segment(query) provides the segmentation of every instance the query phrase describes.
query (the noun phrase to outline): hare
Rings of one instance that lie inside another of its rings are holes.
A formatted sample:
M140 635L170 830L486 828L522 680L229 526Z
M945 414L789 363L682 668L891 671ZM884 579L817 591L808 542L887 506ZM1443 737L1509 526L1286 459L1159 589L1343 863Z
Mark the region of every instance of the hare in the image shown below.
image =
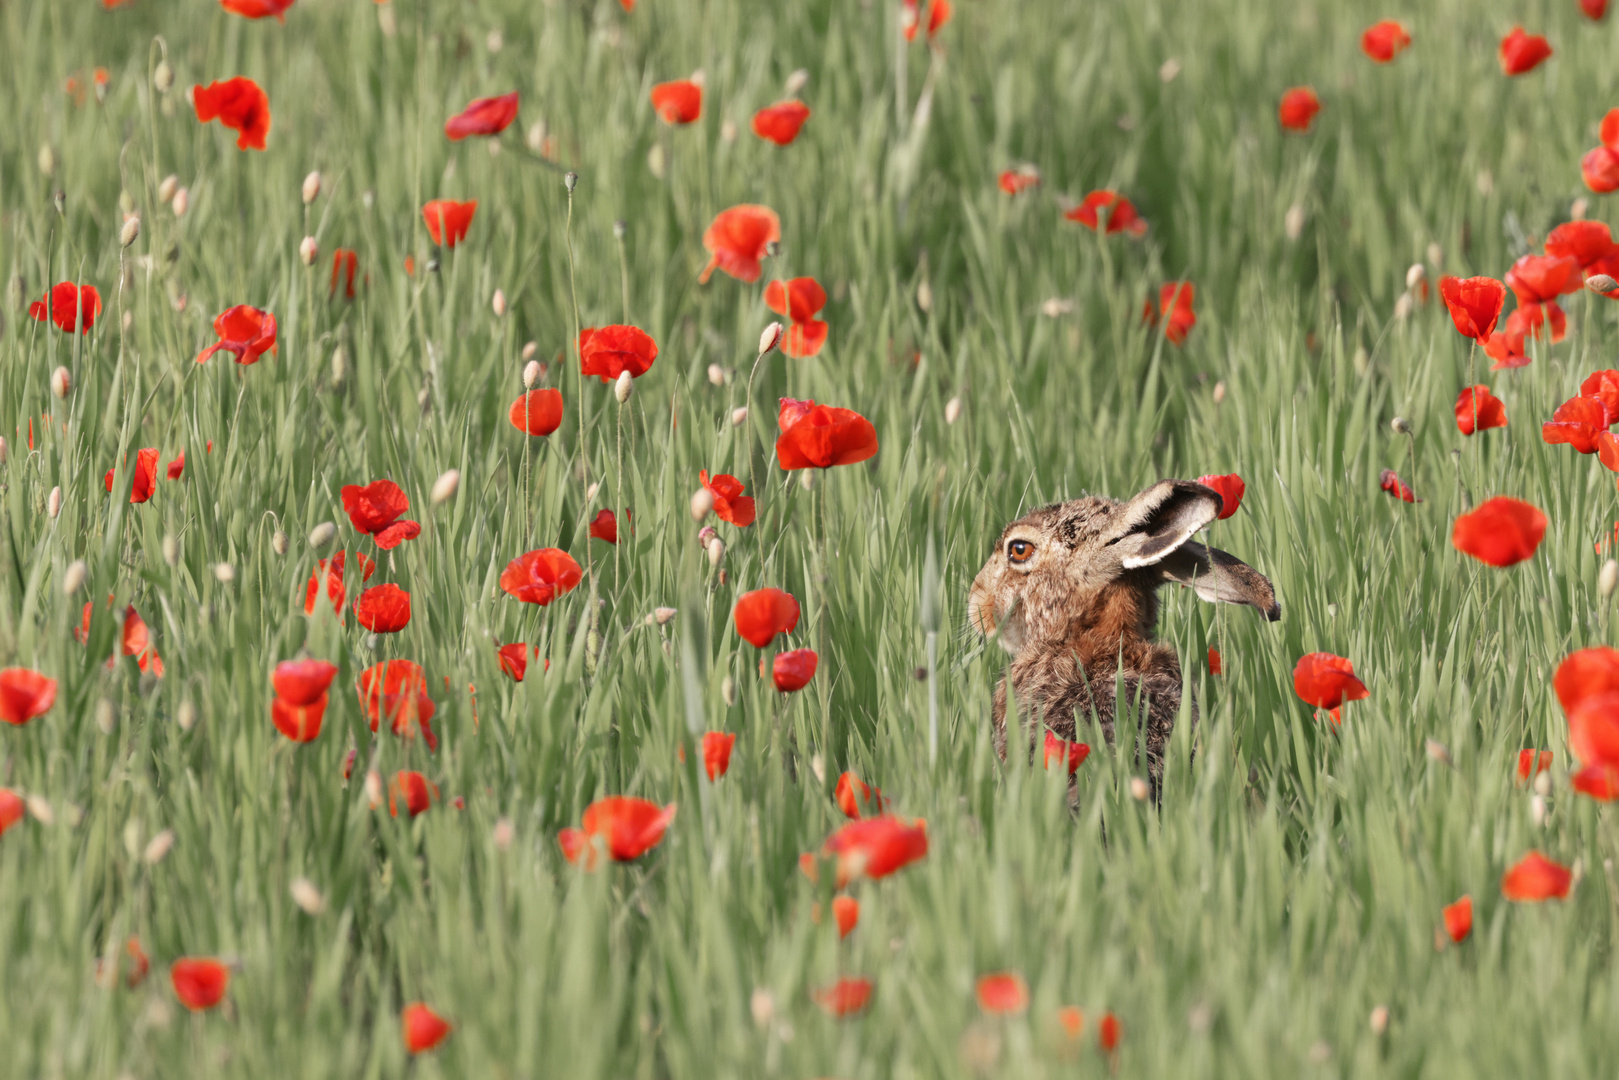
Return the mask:
M1251 605L1273 622L1282 614L1269 580L1228 553L1190 541L1193 534L1217 518L1223 498L1211 489L1192 482L1163 479L1125 503L1093 495L1036 509L1004 528L994 552L971 583L968 614L974 629L997 640L1012 657L1009 671L995 689L992 711L995 750L1006 758L1008 679L1029 734L1031 756L1038 748L1039 719L1063 740L1076 737L1076 717L1095 715L1109 744L1114 740L1116 680L1132 702L1140 695L1148 769L1155 792L1161 779L1164 753L1181 704L1181 671L1174 649L1154 642L1159 585L1170 580L1193 588L1202 599Z

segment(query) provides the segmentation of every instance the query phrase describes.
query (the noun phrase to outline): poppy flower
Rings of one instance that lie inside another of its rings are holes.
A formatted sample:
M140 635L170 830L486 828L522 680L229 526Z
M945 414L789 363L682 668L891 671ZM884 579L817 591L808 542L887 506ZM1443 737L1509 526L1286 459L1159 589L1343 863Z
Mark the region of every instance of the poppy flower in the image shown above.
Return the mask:
M774 211L762 205L742 204L720 212L706 230L702 239L703 247L712 257L699 277L699 284L705 284L717 269L738 280L750 284L757 281L762 272L761 261L769 244L780 239L780 220Z
M927 38L931 42L952 17L953 11L951 0L932 0L929 9L929 16L927 28Z
M1582 282L1579 262L1571 256L1537 255L1527 254L1516 260L1505 276L1505 284L1512 289L1521 304L1538 303L1554 300L1558 296L1578 291Z
M193 87L192 100L198 121L205 123L218 119L222 125L238 132L237 148L242 150L253 149L264 151L266 137L271 125L271 113L267 96L257 83L245 77L239 76L230 79Z
M391 549L405 540L415 538L420 532L420 525L416 522L399 520L410 507L409 498L398 485L387 479L381 479L364 486L345 485L340 492L344 508L356 530L363 534L372 535L378 546L386 550Z
M1608 767L1619 765L1619 694L1611 692L1591 692L1587 691L1565 709L1568 719L1570 747L1584 766L1598 765Z
M1143 323L1157 325L1161 314L1167 316L1166 337L1172 344L1181 345L1197 322L1194 310L1195 285L1190 282L1168 282L1161 287L1158 309L1154 310L1151 300L1146 301L1143 310Z
M1458 517L1453 525L1452 542L1456 549L1492 566L1505 568L1526 560L1532 556L1543 538L1547 527L1546 514L1530 504L1510 497L1498 496L1488 500L1472 511Z
M478 205L476 200L462 201L436 199L424 204L423 217L433 243L453 249L465 238Z
M1566 222L1552 229L1547 235L1544 245L1545 256L1573 258L1583 271L1615 253L1615 245L1609 226L1604 222L1588 220Z
M865 461L878 452L878 442L875 430L870 421L852 410L815 404L812 400L794 404L808 407L789 426L785 426L776 443L778 462L787 471L809 468L826 468Z
M702 738L702 751L705 769L711 782L716 781L728 771L731 755L736 737L734 733L708 732Z
M1501 890L1506 899L1518 902L1538 902L1554 898L1565 899L1572 884L1572 873L1568 868L1547 858L1537 851L1532 850L1504 873L1501 880Z
M1459 944L1468 937L1472 929L1473 915L1473 904L1470 896L1465 895L1442 909L1443 922L1447 933L1453 943Z
M702 87L689 80L674 80L653 85L650 94L651 104L659 117L664 123L674 126L691 124L700 118L702 101Z
M581 829L565 828L558 833L559 844L567 861L578 864L583 857L585 870L593 870L601 853L618 862L632 861L659 844L676 813L677 807L673 803L661 808L648 800L633 797L611 796L593 802L582 814Z
M1567 400L1555 410L1553 420L1542 425L1543 441L1548 444L1569 444L1582 454L1592 454L1597 452L1596 440L1599 433L1606 430L1606 415L1603 403L1598 399L1581 396Z
M148 502L155 491L158 451L154 448L138 449L136 463L132 477L130 503L137 504ZM111 493L115 470L109 469L104 476L104 487L107 492Z
M1013 169L1009 169L1000 173L997 183L1001 191L1010 196L1015 196L1025 191L1041 185L1041 175L1038 169L1031 165L1023 165Z
M223 998L228 987L230 973L228 968L217 960L205 958L183 958L174 962L170 969L171 981L176 995L184 1006L193 1011L204 1011L215 1007Z
M1531 774L1537 775L1550 769L1554 759L1554 752L1550 750L1538 751L1532 748L1521 750L1518 756L1517 765L1517 775L1520 783L1526 782L1531 778Z
M390 779L388 793L390 815L397 817L400 803L404 807L409 817L413 818L430 808L432 802L439 794L437 786L430 784L422 773L415 771L399 771Z
M616 545L618 536L616 517L612 511L605 508L599 511L588 527L588 533L591 538L602 540L610 544Z
M902 32L907 42L913 41L920 27L920 0L901 0L901 26Z
M1619 438L1609 431L1603 430L1596 435L1596 451L1600 462L1611 471L1619 472ZM1602 549L1599 544L1598 551Z
M1084 1028L1084 1015L1082 1010L1076 1006L1068 1005L1059 1008L1056 1012L1057 1021L1067 1039L1071 1042L1076 1041L1082 1036Z
M139 669L143 672L151 671L155 676L161 678L165 672L163 662L151 644L149 629L132 604L125 609L121 635L122 655L135 657Z
M882 814L890 802L878 788L870 787L851 772L842 772L835 786L834 801L847 818L857 820L868 814Z
M770 645L777 633L790 633L796 628L801 614L798 601L788 593L773 587L748 592L739 597L733 611L734 622L739 636L761 650Z
M354 284L357 268L357 252L351 249L338 248L334 252L334 256L329 289L329 298L336 295L340 279L344 281L345 298L351 300L356 296Z
M381 717L387 715L392 733L409 738L413 721L419 725L430 751L437 751L437 739L429 724L437 709L425 690L426 682L425 674L421 666L409 660L398 659L378 662L362 672L356 686L359 702L367 712L371 730L377 733Z
M928 848L925 820L910 821L885 815L850 822L829 836L821 851L822 857L835 857L837 861L837 884L840 889L857 878L881 879L926 856Z
M1581 9L1585 16L1594 21L1601 21L1606 15L1608 0L1579 0Z
M0 670L0 720L16 726L25 725L32 719L45 713L53 706L58 686L55 680L31 669L15 667Z
M328 559L318 560L307 584L304 609L306 615L313 615L320 590L321 578L325 578L327 596L335 613L341 615L346 598L346 589L344 583L346 551L340 549ZM356 552L362 574L362 582L369 580L375 570L375 562L362 553Z
M1105 236L1126 231L1137 237L1143 236L1148 231L1148 224L1139 214L1131 201L1112 190L1096 190L1088 193L1080 204L1066 212L1064 216L1067 220L1076 222L1095 231L1102 228L1099 211L1107 211Z
M1459 431L1465 436L1471 436L1477 431L1507 426L1507 418L1503 403L1492 394L1488 386L1482 384L1461 390L1454 407L1454 415Z
M765 302L772 311L786 316L792 321L782 348L789 356L796 359L816 356L824 344L828 333L828 324L813 317L826 305L825 290L811 277L800 277L787 282L773 281L767 284L764 295Z
M599 328L587 328L581 331L578 344L584 376L599 376L603 383L614 381L627 370L634 379L648 371L658 356L658 348L652 337L634 326L616 325Z
M516 682L523 683L525 676L531 648L534 656L538 657L538 646L529 646L522 642L515 642L499 647L497 651L499 665L502 671Z
M1225 474L1223 475L1206 475L1198 478L1197 483L1213 490L1221 496L1222 504L1217 516L1217 520L1224 520L1234 515L1239 507L1245 491L1245 483L1239 474Z
M1321 108L1321 103L1312 87L1302 86L1289 89L1283 95L1278 106L1278 116L1281 127L1285 130L1303 133L1308 132L1313 123L1314 118Z
M1067 772L1072 777L1090 753L1090 747L1083 742L1064 740L1049 730L1045 733L1043 767L1049 770L1053 761L1066 762ZM1218 653L1211 649L1211 672L1218 675Z
M1592 372L1581 384L1581 395L1599 401L1604 407L1604 428L1619 421L1619 371L1611 370Z
M411 613L410 594L392 583L366 589L361 595L354 607L357 619L361 626L375 633L397 633L408 625Z
M182 478L185 466L185 454L182 450L174 459L170 461L166 469L166 475L168 480L173 481L177 481Z
M832 910L835 922L838 928L840 939L846 938L858 924L860 908L859 902L852 897L844 896L836 896L832 902Z
M1584 767L1571 778L1571 786L1578 792L1600 802L1611 802L1619 800L1619 766L1603 763L1596 763Z
M1614 108L1607 113L1601 123L1599 131L1600 145L1585 154L1581 162L1582 177L1589 189L1598 194L1605 194L1619 189L1619 108Z
M755 501L752 497L743 495L745 487L736 477L725 474L717 474L711 478L706 469L699 472L700 483L713 497L715 514L722 520L739 527L751 525L755 519Z
M1554 674L1553 689L1564 712L1570 715L1586 699L1619 693L1619 651L1607 646L1598 646L1575 651L1562 661ZM1575 743L1575 753L1584 760L1589 756Z
M1098 1029L1099 1044L1102 1050L1109 1054L1115 1053L1122 1040L1122 1024L1112 1012L1106 1012L1101 1020Z
M795 99L779 102L760 110L752 117L752 129L757 136L780 146L790 145L796 138L802 126L810 116L811 110L802 102Z
M812 991L812 996L817 1005L829 1015L839 1018L855 1014L863 1010L869 1002L873 987L873 981L864 977L843 977L832 984Z
M1380 478L1380 486L1383 491L1400 500L1409 503L1414 503L1422 501L1414 496L1412 489L1405 484L1392 469L1384 469Z
M519 601L544 606L575 588L581 582L582 570L576 561L565 552L555 548L546 548L528 552L511 561L502 572L500 583L502 590Z
M1301 657L1294 669L1293 677L1295 693L1305 702L1317 708L1329 710L1335 724L1341 722L1341 705L1346 702L1369 698L1369 691L1363 682L1354 675L1352 662L1345 658L1326 652L1314 652Z
M125 951L130 959L130 971L125 980L126 984L129 988L135 988L143 982L147 976L150 968L150 960L141 945L138 937L132 936L126 940Z
M197 357L196 363L204 363L218 351L230 352L238 364L249 365L257 362L265 352L277 353L277 325L274 315L245 304L234 306L221 313L212 324L219 341L203 350Z
M1005 972L981 976L976 982L976 995L979 1005L984 1012L996 1015L1012 1015L1021 1013L1026 1010L1029 1000L1029 988L1023 977L1015 972Z
M336 666L324 660L309 659L298 661L283 661L276 666L271 678L276 695L291 705L300 706L309 705L326 695L328 689L338 670Z
M505 130L516 118L519 105L519 93L515 91L504 95L474 100L459 114L446 121L444 128L446 136L452 141L459 141L470 136L494 136Z
M9 788L0 787L0 836L24 817L26 808L25 800Z
M322 692L316 699L306 703L297 703L278 696L272 699L271 708L272 723L279 732L295 743L306 743L318 738L329 699L328 693Z
M93 286L63 282L52 287L44 300L32 302L29 307L29 315L37 321L49 320L62 331L86 333L92 328L101 311L102 305L98 290Z
M1477 277L1462 279L1452 276L1443 276L1440 281L1440 292L1458 332L1481 342L1488 338L1494 329L1504 304L1506 289L1502 282L1488 277Z
M528 435L539 437L548 436L560 427L563 416L563 401L561 391L555 388L542 388L528 391L512 403L508 415L511 425Z
M272 16L284 24L284 12L292 6L295 0L220 0L222 7L227 11L251 20L256 20Z
M1208 650L1207 659L1209 669L1211 675L1218 676L1222 674L1223 663L1221 655L1217 648L1210 646ZM1047 745L1050 746L1050 737L1048 733Z
M1520 314L1515 310L1508 319L1505 330L1492 333L1483 341L1484 351L1494 362L1490 370L1495 371L1526 367L1532 359L1524 353L1524 343L1526 335L1514 318Z
M1362 51L1374 62L1382 64L1388 63L1411 44L1411 38L1405 27L1396 20L1382 20L1364 31L1361 40Z
M773 680L778 692L794 692L803 688L813 677L818 665L818 654L813 650L806 647L779 653L773 658L772 667Z
M1527 34L1520 26L1516 26L1502 40L1499 47L1500 62L1503 73L1511 78L1531 71L1552 55L1552 49L1543 36Z
M401 1013L401 1025L403 1042L408 1052L413 1055L434 1049L452 1032L452 1026L423 1002L415 1002L405 1006Z

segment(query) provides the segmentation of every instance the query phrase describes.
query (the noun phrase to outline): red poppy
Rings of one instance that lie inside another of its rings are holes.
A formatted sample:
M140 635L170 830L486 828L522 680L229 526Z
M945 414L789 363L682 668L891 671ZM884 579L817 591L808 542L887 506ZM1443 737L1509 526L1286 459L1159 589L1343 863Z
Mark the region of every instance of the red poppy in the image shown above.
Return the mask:
M852 410L815 404L812 400L794 404L808 407L784 428L776 444L778 463L787 471L809 468L826 468L865 461L878 452L878 442L875 430L870 421Z
M773 658L772 667L773 680L778 692L794 692L803 688L815 674L818 664L818 654L813 650L806 647L779 653Z
M330 559L318 560L307 585L304 608L306 615L313 615L320 590L321 577L325 577L327 595L335 613L341 615L346 597L344 579L346 551L340 549ZM363 553L356 552L362 574L362 581L368 581L375 570L375 563Z
M1084 1028L1084 1015L1082 1010L1076 1006L1068 1005L1059 1008L1056 1012L1057 1021L1067 1039L1071 1042L1076 1041L1082 1036Z
M585 869L594 870L600 854L605 853L612 861L631 862L660 843L677 810L675 803L662 807L647 800L633 797L611 796L593 802L582 814L581 829L565 828L558 833L559 844L567 861L578 864L583 856Z
M1571 256L1537 255L1529 254L1518 258L1505 276L1505 284L1512 289L1521 304L1538 303L1554 300L1558 296L1578 291L1581 286L1582 278L1578 261Z
M274 315L245 304L231 307L219 315L213 322L213 329L220 340L198 354L197 363L205 362L218 351L230 351L238 364L249 365L256 363L265 352L277 354L277 325Z
M1605 429L1596 436L1597 455L1603 466L1614 472L1619 472L1619 438Z
M1472 929L1473 915L1473 904L1470 896L1465 895L1442 909L1442 916L1446 931L1452 942L1459 944L1468 937Z
M1601 145L1587 152L1581 160L1582 176L1587 186L1595 193L1606 194L1619 189L1619 108L1614 108L1606 114L1600 125L1599 138Z
M1341 722L1341 705L1346 702L1369 698L1369 691L1363 682L1354 675L1352 662L1345 658L1326 652L1314 652L1301 657L1293 672L1295 693L1305 702L1317 708L1329 710L1335 723Z
M7 830L21 820L25 816L26 804L24 799L8 788L0 787L0 835L4 834Z
M459 141L469 136L494 136L505 130L517 117L519 102L519 93L515 91L504 95L474 100L459 114L446 121L444 128L446 136L452 141Z
M314 701L306 703L295 703L279 696L272 700L271 709L272 723L280 733L295 743L306 743L314 740L319 735L329 698L323 691Z
M1601 399L1579 396L1567 400L1555 410L1553 420L1542 425L1543 441L1548 444L1569 444L1582 454L1592 454L1597 452L1596 438L1607 426L1605 409Z
M1218 676L1222 674L1223 664L1222 657L1217 648L1210 646L1208 650L1207 659L1208 665L1211 675ZM1050 744L1050 737L1048 734L1047 742L1048 748Z
M1583 220L1566 222L1552 229L1547 235L1544 246L1546 256L1573 258L1582 270L1587 270L1599 261L1615 254L1615 245L1608 224L1598 221Z
M63 282L52 287L44 300L32 302L29 307L29 315L37 321L51 320L61 331L86 333L92 328L102 308L99 292L94 286Z
M1611 370L1595 371L1582 381L1580 389L1582 395L1599 401L1604 407L1604 427L1619 421L1619 371Z
M388 796L390 815L397 817L400 803L404 806L409 817L413 818L429 809L433 801L439 797L438 786L430 784L422 773L415 771L398 771L389 782Z
M25 668L7 668L0 671L0 719L12 725L21 726L50 709L55 701L57 689L56 681L36 671Z
M801 614L798 601L788 593L773 587L748 592L739 597L733 612L734 623L740 636L754 646L762 649L768 647L778 633L790 633L796 628Z
M1538 902L1554 898L1565 899L1572 884L1572 873L1568 868L1547 858L1537 851L1532 850L1504 873L1501 880L1501 890L1506 899L1519 902Z
M920 5L919 0L901 0L901 26L902 32L907 42L913 41L920 25Z
M141 984L147 976L150 968L150 960L141 946L138 937L132 936L126 940L125 950L131 961L131 969L126 978L126 986L133 988Z
M434 243L453 249L465 238L478 205L477 200L461 201L434 199L425 204L422 212L430 237Z
M1380 486L1383 491L1400 500L1409 503L1414 503L1422 501L1416 498L1411 488L1404 483L1392 469L1384 469L1380 478Z
M1278 116L1281 127L1286 131L1308 132L1316 115L1321 110L1321 103L1312 87L1302 86L1289 89L1282 96L1278 109Z
M192 101L198 121L205 123L218 119L222 125L238 132L237 147L242 150L253 149L264 151L266 137L271 125L271 112L267 96L257 83L245 77L238 76L227 80L214 82L205 87L200 85L193 86Z
M1522 330L1516 317L1520 315L1521 309L1513 312L1508 318L1505 331L1491 333L1483 343L1486 355L1495 361L1490 370L1494 371L1518 368L1528 366L1532 360L1523 352L1526 333Z
M929 9L929 16L927 28L927 38L931 42L952 16L953 12L951 0L932 0Z
M846 817L857 820L866 815L883 813L890 802L878 788L870 787L851 772L846 771L840 774L834 790L834 800Z
M780 102L757 111L752 119L752 129L757 136L780 146L790 145L796 138L802 126L810 116L811 111L807 105L795 99Z
M1457 278L1453 276L1443 276L1440 281L1440 292L1458 332L1481 342L1488 338L1494 329L1504 304L1506 289L1502 282L1489 277Z
M179 481L183 475L185 464L185 454L182 450L174 459L170 461L166 469L166 475L168 480L173 481Z
M860 909L859 902L852 897L844 896L836 896L832 902L832 910L835 922L838 928L840 939L846 938L858 924Z
M690 124L699 119L701 114L702 87L689 80L675 80L657 84L652 87L650 94L651 103L658 116L667 124L675 126Z
M1554 674L1553 689L1564 712L1570 715L1587 699L1619 693L1619 651L1607 646L1598 646L1575 651L1562 661ZM1590 751L1582 749L1578 741L1571 737L1571 742L1577 756L1584 760L1590 759Z
M149 670L158 678L164 675L164 664L150 643L150 634L147 625L137 612L133 605L128 605L125 610L121 633L122 655L135 657L140 671L145 672Z
M284 24L284 12L292 6L295 0L220 0L222 7L227 11L252 20L273 17Z
M1396 20L1383 20L1365 30L1361 39L1361 46L1365 54L1376 63L1385 64L1390 62L1401 52L1411 44L1411 38L1405 27Z
M1596 763L1583 768L1572 777L1571 786L1578 792L1600 802L1611 802L1619 800L1619 767L1603 763Z
M136 463L132 477L130 502L134 504L146 503L155 492L157 467L159 454L156 448L138 449ZM115 471L110 469L104 476L104 486L106 491L111 492Z
M515 428L531 436L541 437L550 435L560 427L563 416L563 400L560 390L553 388L542 388L528 391L513 402L508 414L509 421Z
M530 651L536 658L538 654L538 646L529 646L522 642L515 642L499 647L497 651L500 669L516 682L524 682Z
M832 984L812 991L812 996L817 1005L831 1016L840 1018L860 1012L868 1005L873 988L872 980L864 977L843 977Z
M419 724L430 751L437 751L437 738L430 725L437 708L425 690L426 682L425 673L419 665L409 660L397 659L376 663L362 672L356 686L359 701L367 713L371 730L377 733L381 717L388 716L391 732L405 738L411 737L413 723Z
M389 551L407 540L413 539L420 535L421 525L414 521L400 519L409 508L409 499L398 485L385 478L364 486L345 485L340 492L345 510L357 531L371 535L379 548Z
M927 855L928 847L925 820L908 821L895 817L882 815L846 824L831 835L820 850L823 857L837 857L837 886L841 888L851 881L862 877L880 879Z
M357 252L351 249L338 248L334 252L334 256L329 289L329 297L336 295L340 279L344 281L345 299L354 299L356 295L354 284L357 268Z
M1554 752L1550 750L1538 750L1532 748L1521 750L1518 756L1517 767L1517 775L1520 783L1526 782L1531 778L1531 774L1537 775L1550 769L1554 759Z
M1048 730L1045 734L1044 745L1043 767L1049 770L1054 759L1060 763L1066 762L1067 773L1073 776L1089 755L1090 747L1083 742L1064 740ZM1218 674L1218 654L1211 649L1211 669L1214 674Z
M1453 411L1459 431L1465 436L1471 436L1477 431L1506 426L1508 422L1503 403L1492 394L1488 386L1481 384L1473 387L1463 389L1458 396Z
M382 634L399 632L409 624L411 611L410 594L392 583L366 589L354 605L357 621L364 627L374 633Z
M228 987L230 973L228 968L217 960L204 958L183 958L174 962L170 969L171 981L177 997L185 1007L196 1012L214 1008L223 998Z
M272 681L276 695L291 705L300 706L309 705L326 695L328 689L338 670L336 666L324 660L309 659L298 661L283 661L273 670Z
M788 316L791 322L783 347L788 356L795 358L808 358L818 354L827 337L828 325L814 317L826 304L825 290L811 277L794 278L784 285L778 280L767 284L764 295L767 306L776 313Z
M616 325L599 328L587 328L581 331L578 344L582 363L582 371L585 376L599 376L603 384L615 380L627 370L634 379L640 377L652 366L658 355L657 345L649 335L634 326Z
M415 1002L405 1006L401 1013L401 1025L403 1042L408 1052L413 1055L434 1049L452 1032L452 1026L423 1002Z
M1619 765L1619 695L1610 692L1583 696L1567 709L1570 747L1584 766L1611 769Z
M711 259L699 277L699 284L706 283L716 268L736 279L749 284L757 281L762 272L761 261L769 244L780 239L780 220L774 211L762 205L744 204L732 207L718 214L702 236L703 247L710 253Z
M1223 475L1206 475L1198 478L1197 483L1213 490L1221 496L1222 504L1216 520L1224 520L1234 515L1239 507L1245 491L1245 483L1239 474L1225 474Z
M1122 1039L1122 1024L1112 1012L1106 1012L1100 1021L1098 1030L1099 1036L1099 1044L1104 1052L1111 1054L1115 1053Z
M724 473L710 477L706 469L701 471L699 477L701 485L709 491L714 501L714 512L720 519L739 527L751 525L755 519L755 500L750 496L742 495L746 487L735 477Z
M1005 972L981 976L976 982L976 994L979 1005L987 1013L998 1015L1013 1015L1025 1011L1029 1001L1029 988L1023 977L1015 972Z
M1006 195L1015 196L1026 190L1040 186L1041 182L1041 174L1035 166L1026 165L1001 172L998 178L998 186Z
M1608 0L1579 0L1582 11L1591 21L1601 21L1606 15Z
M575 560L565 552L555 548L546 548L528 552L511 561L502 572L499 586L509 595L523 602L544 606L575 588L582 580L582 570Z
M1136 237L1144 236L1148 229L1148 223L1141 217L1131 201L1112 190L1095 190L1087 194L1081 203L1065 213L1064 218L1076 222L1095 231L1102 228L1099 211L1107 211L1105 234L1110 235L1121 232L1127 232Z
M1500 62L1503 73L1508 76L1517 76L1531 71L1552 55L1552 49L1543 36L1526 34L1521 26L1516 26L1501 41L1499 49Z
M1154 310L1151 300L1145 301L1142 323L1156 325L1161 315L1167 316L1165 335L1172 344L1181 345L1197 322L1194 308L1195 286L1190 282L1168 282L1161 287L1158 309Z
M1452 542L1456 549L1494 567L1507 567L1531 558L1544 536L1547 525L1546 514L1530 504L1510 497L1498 496L1488 500L1472 511L1458 517L1453 525Z
M736 737L734 733L708 732L702 737L702 750L705 769L711 782L716 781L728 771L731 756Z
M588 525L588 533L591 538L602 540L610 544L616 545L618 536L616 517L610 509L603 508Z

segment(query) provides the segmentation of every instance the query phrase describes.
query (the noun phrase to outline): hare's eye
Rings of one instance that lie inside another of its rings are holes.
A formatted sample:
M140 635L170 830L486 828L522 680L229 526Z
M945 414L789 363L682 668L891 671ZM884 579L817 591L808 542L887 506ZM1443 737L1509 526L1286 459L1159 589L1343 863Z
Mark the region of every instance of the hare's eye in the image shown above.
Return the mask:
M1007 552L1009 560L1015 563L1024 563L1033 555L1035 548L1033 543L1025 540L1014 540L1008 543Z

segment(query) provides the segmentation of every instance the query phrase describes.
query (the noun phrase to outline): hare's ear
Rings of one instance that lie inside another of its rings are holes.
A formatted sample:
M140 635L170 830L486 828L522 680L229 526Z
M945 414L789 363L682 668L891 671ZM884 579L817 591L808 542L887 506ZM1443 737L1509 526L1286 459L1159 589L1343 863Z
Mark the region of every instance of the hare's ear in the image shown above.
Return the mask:
M1183 545L1157 565L1167 581L1172 581L1191 588L1205 601L1244 604L1254 607L1273 623L1281 618L1281 609L1271 584L1264 576L1225 551L1190 542Z
M1174 480L1164 480L1141 492L1122 507L1114 517L1114 526L1105 542L1118 552L1124 569L1133 569L1157 564L1185 544L1197 531L1215 520L1221 506L1221 495L1197 483Z

